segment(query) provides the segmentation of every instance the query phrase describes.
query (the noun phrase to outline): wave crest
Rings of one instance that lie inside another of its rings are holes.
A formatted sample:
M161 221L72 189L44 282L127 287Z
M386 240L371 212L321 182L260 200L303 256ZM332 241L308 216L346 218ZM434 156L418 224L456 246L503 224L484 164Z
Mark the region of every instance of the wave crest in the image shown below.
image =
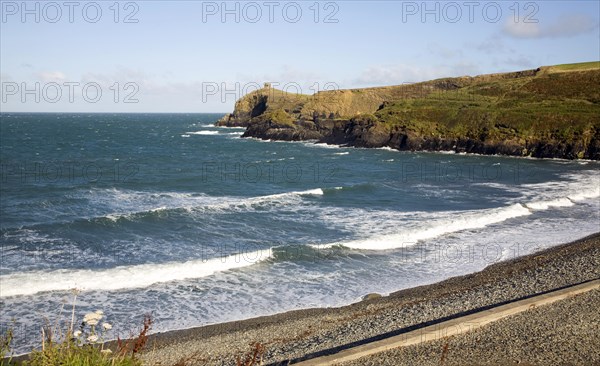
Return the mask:
M102 270L87 270L83 269L73 270L57 270L49 272L40 271L30 272L22 272L8 275L0 276L0 297L5 297L23 295L32 295L40 292L57 291L67 291L75 288L83 291L102 290L116 290L147 287L154 284L189 279L206 277L215 273L250 266L268 259L274 255L271 248L250 252L244 252L220 258L215 258L207 260L194 260L181 263L147 264L128 266L123 266Z

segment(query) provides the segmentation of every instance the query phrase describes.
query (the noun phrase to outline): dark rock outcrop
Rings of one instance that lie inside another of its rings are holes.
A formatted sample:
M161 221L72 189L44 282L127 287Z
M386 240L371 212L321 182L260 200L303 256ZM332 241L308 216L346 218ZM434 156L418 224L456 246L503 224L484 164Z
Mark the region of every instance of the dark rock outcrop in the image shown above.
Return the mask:
M247 128L242 137L253 137L265 140L299 141L310 140L320 140L323 136L319 131L314 128L307 128L307 125L299 126L284 124L280 124L275 121L270 120L266 120L250 124Z
M216 122L216 126L237 127L247 127L252 118L258 117L267 110L268 99L270 88L264 88L249 94L245 97L238 100L235 105L234 112L223 117Z

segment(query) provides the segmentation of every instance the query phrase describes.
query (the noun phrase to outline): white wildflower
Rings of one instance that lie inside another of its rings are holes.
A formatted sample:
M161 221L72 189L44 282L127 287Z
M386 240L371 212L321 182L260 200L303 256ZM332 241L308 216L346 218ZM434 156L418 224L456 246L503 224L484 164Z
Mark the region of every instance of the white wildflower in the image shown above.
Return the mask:
M85 315L83 321L86 323L90 325L96 325L102 318L102 314L100 314L93 312L95 313L89 313ZM95 322L95 324L90 324L93 322Z
M96 343L94 342L98 341L98 336L96 335L89 335L91 336L87 337L87 341L91 343Z
M81 336L82 332L80 330L76 330L75 332L74 330L73 336L77 338Z
M102 324L102 326L104 330L108 330L112 329L112 325L108 323L106 323L106 322Z
M96 326L98 324L99 320L97 319L91 319L86 322L86 323L91 326Z
M101 315L100 316L104 315L103 311L101 310L97 310L96 309L95 314Z
M101 354L102 353L107 355L112 354L112 350L108 349L105 349L101 350Z

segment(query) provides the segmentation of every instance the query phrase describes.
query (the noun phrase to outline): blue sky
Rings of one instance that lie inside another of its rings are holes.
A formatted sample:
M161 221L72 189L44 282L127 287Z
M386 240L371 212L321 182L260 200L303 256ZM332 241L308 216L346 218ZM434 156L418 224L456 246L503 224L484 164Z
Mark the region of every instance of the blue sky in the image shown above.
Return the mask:
M400 84L447 76L457 76L527 69L545 65L600 60L599 1L455 1L321 1L237 1L168 1L98 2L76 1L67 7L63 1L26 2L1 0L2 13L0 37L0 76L2 84L2 111L127 112L230 112L237 98L267 81L287 90L311 94L316 90Z

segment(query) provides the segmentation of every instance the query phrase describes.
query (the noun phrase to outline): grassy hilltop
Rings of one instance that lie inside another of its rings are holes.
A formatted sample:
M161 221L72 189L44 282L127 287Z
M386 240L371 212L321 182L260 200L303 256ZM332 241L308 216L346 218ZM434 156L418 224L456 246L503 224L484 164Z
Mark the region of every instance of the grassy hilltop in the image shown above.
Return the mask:
M600 159L600 61L542 67L532 70L467 77L445 78L425 82L395 86L318 92L312 96L289 93L267 87L246 95L236 103L234 112L220 120L217 125L248 126L244 135L267 139L302 140L314 139L330 143L367 147L387 146L401 150L453 150L459 152L543 157Z

